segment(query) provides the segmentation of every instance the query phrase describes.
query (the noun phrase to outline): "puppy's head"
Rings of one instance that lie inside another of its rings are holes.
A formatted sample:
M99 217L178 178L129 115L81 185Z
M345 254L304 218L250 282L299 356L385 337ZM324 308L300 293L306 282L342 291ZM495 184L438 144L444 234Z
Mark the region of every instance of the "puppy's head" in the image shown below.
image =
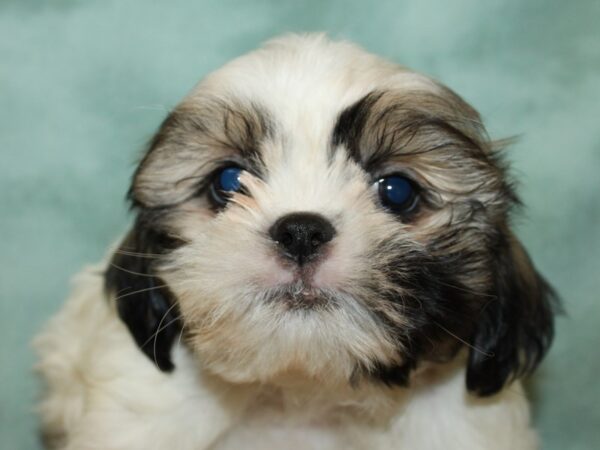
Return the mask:
M270 42L265 47L236 60L206 78L164 121L134 175L130 196L137 214L135 225L115 255L107 275L107 286L116 295L118 311L140 347L163 370L171 370L170 347L180 334L206 368L234 382L267 381L290 372L338 382L356 382L365 378L401 385L420 361L449 361L463 346L469 350L467 388L483 396L498 392L508 380L532 370L544 354L552 338L551 292L510 230L508 213L517 202L503 163L487 137L477 113L456 94L428 78L379 59L347 43L333 43L320 36L293 36Z

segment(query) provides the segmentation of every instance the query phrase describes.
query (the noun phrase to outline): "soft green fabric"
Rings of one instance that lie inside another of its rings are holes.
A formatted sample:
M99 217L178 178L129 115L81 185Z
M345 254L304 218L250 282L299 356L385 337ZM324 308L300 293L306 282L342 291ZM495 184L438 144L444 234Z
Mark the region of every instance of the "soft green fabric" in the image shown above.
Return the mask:
M600 2L596 0L415 1L313 0L301 2L223 0L219 1L175 0L156 2L145 0L0 0L0 448L4 450L38 448L33 407L38 386L32 371L34 360L29 344L32 336L65 299L69 279L84 263L96 261L128 224L124 195L136 156L165 114L201 76L270 37L286 31L324 30L334 37L349 38L375 52L439 78L480 109L493 137L521 136L509 153L527 208L518 221L519 233L538 265L562 295L568 316L559 319L555 345L531 386L535 399L535 420L543 435L545 449L600 449L600 301L600 71Z

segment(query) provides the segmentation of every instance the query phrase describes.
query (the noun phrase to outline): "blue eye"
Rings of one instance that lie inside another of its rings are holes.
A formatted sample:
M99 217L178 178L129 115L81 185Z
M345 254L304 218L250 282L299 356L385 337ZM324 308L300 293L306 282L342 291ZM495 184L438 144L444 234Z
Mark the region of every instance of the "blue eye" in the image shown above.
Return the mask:
M222 169L216 173L210 187L210 194L211 198L218 206L222 206L226 204L233 193L239 191L241 188L240 177L242 170L241 168L234 166L230 166Z
M407 213L412 211L416 206L418 198L416 189L412 181L401 175L393 175L379 179L376 183L380 200L384 207L388 208L393 211L399 213Z
M242 170L238 167L229 167L222 170L218 175L218 179L219 189L228 192L234 192L239 190L241 186L239 179Z

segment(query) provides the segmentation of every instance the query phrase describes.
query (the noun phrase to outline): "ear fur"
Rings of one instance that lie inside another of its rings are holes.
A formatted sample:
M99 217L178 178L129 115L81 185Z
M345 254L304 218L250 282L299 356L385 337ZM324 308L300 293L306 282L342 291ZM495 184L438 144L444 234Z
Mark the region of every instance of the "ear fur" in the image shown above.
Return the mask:
M553 317L556 295L552 288L536 270L523 247L513 235L507 231L501 235L494 250L496 256L492 294L494 298L484 308L479 319L470 351L466 377L467 387L471 392L481 396L493 395L502 389L505 384L515 378L529 374L534 370L545 354L553 338Z
M172 244L168 237L157 232L146 224L143 216L139 216L134 227L126 237L113 256L105 275L105 285L110 297L115 299L119 316L128 328L138 346L156 365L161 371L170 371L174 369L171 357L171 348L181 329L177 307L172 295L162 280L153 274L153 264Z

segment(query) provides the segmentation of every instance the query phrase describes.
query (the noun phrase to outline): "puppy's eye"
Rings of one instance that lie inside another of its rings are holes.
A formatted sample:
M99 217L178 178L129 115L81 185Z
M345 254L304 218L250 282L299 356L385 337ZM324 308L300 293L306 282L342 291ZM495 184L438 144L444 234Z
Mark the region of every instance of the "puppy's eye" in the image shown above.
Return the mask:
M232 194L240 190L241 189L240 176L242 172L241 168L234 166L230 166L219 170L215 174L213 180L210 185L210 198L216 206L223 206L228 202Z
M385 207L396 213L405 214L412 212L416 208L418 201L418 195L417 188L411 180L404 176L399 174L381 178L375 183L381 203Z

